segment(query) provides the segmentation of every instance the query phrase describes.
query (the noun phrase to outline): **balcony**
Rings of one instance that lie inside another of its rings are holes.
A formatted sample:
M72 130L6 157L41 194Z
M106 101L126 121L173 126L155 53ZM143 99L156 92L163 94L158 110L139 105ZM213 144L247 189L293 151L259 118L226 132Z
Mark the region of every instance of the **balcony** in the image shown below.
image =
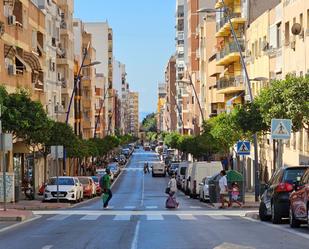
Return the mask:
M82 104L85 109L90 109L91 107L91 100L88 98L84 98L83 96L82 100Z
M240 56L236 42L233 41L233 42L226 44L226 45L221 51L217 53L217 61L216 65L219 66L225 66L233 63L239 61L240 57ZM242 39L238 39L242 53L243 52L245 51L245 47L244 40Z
M216 37L220 37L229 36L231 32L231 29L228 17L225 16L221 18L219 22L217 22L217 30ZM231 13L230 15L231 21L235 30L238 30L240 25L244 25L246 21L246 19L241 16L241 13Z
M243 91L245 90L244 84L242 76L235 76L237 77L222 78L217 81L217 94L230 94Z

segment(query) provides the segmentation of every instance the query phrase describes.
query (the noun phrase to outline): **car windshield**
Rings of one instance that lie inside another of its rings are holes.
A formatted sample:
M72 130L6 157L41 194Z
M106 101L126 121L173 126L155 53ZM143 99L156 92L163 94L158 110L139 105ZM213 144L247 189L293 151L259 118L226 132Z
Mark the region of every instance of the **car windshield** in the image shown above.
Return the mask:
M58 184L61 185L74 185L74 181L73 178L59 178L58 180ZM48 185L57 185L57 178L51 178L49 181Z
M97 176L92 176L93 181L97 183L99 180Z
M89 182L88 178L79 178L79 180L82 184L86 184L85 185L89 183Z
M181 176L182 175L185 175L186 171L186 167L182 167L180 171Z
M297 168L293 169L289 168L291 169L287 169L284 174L283 178L283 182L290 183L292 184L296 182L297 181L297 177L301 177L304 173L306 168Z

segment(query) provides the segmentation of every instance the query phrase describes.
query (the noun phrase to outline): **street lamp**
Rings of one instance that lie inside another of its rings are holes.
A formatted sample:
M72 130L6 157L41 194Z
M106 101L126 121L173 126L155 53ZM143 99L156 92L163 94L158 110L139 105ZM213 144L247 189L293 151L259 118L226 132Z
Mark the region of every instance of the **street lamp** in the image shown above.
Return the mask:
M239 41L238 41L236 32L232 23L230 15L229 10L226 6L224 0L221 0L222 6L221 10L205 8L197 11L199 13L214 13L219 12L224 13L227 18L230 25L231 31L238 50L240 55L241 64L244 71L248 90L251 104L254 101L252 91L249 75L246 66ZM255 201L259 201L259 174L258 153L258 146L257 135L256 132L253 136L254 144L254 161L255 183Z
M194 93L195 97L196 97L200 112L203 123L205 122L204 114L201 106L200 101L197 94L196 89L192 81L191 75L188 72L189 80L178 80L175 82L187 84L192 86Z

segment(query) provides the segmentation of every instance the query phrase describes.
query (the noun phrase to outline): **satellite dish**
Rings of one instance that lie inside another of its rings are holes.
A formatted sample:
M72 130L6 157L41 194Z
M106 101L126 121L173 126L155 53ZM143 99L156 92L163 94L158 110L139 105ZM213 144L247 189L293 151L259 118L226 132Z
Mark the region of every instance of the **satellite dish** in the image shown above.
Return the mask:
M302 26L298 23L294 23L291 29L292 34L295 35L299 35L300 34L302 30Z

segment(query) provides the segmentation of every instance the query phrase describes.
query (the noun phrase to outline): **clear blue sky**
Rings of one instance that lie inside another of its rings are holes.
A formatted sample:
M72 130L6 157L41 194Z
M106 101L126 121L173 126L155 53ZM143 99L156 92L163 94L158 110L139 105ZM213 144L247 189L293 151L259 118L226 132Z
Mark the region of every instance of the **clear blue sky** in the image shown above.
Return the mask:
M140 110L141 114L145 112L152 112L156 110L157 94L157 83L163 81L164 77L164 70L168 60L175 50L175 32L174 28L175 24L175 0L79 0L75 0L75 11L74 16L85 21L103 21L107 20L109 24L113 29L114 35L114 54L117 60L125 64L131 89L140 92Z

